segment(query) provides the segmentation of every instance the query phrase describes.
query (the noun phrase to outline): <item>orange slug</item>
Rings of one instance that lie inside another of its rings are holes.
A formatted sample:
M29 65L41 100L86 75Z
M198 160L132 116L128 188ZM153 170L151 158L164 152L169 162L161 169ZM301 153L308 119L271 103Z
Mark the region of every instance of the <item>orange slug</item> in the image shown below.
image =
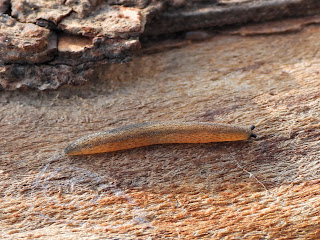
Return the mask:
M204 122L180 122L153 122L134 124L118 128L103 132L97 133L78 139L65 148L65 154L70 155L78 155L99 153L116 151L157 144L182 143L201 143L218 142L244 140L257 136L252 132L254 126L246 128L236 126L219 124Z

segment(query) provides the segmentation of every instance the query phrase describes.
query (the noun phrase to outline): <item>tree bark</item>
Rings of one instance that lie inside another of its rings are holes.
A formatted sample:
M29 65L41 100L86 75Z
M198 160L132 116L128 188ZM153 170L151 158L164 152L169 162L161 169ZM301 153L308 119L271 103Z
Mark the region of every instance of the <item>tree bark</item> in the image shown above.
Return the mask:
M232 1L202 1L198 0L182 1L175 0L167 1L102 1L96 0L90 2L86 0L76 1L70 0L66 1L58 0L45 1L37 0L13 0L1 2L0 10L0 89L11 89L30 88L43 90L50 89L56 89L63 85L68 84L77 86L97 78L97 72L91 70L98 66L116 63L126 63L139 51L141 44L140 40L143 39L143 45L148 45L149 40L163 39L162 35L169 34L174 34L206 28L214 29L232 25L242 25L248 23L261 22L283 18L314 15L320 11L320 2L316 0L290 0L272 1L266 0ZM160 43L153 43L154 48Z

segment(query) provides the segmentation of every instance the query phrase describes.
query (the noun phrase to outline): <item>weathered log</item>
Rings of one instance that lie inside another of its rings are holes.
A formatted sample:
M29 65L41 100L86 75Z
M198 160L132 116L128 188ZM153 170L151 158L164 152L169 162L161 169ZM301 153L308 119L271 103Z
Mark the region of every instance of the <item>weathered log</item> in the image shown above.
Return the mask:
M0 84L2 89L32 88L37 89L55 89L66 84L76 85L83 84L92 78L91 69L100 65L128 62L140 47L140 38L144 39L143 43L162 35L195 30L201 28L211 28L283 18L318 14L320 10L320 2L316 0L290 0L272 1L260 0L238 1L215 1L193 0L188 1L170 0L165 1L149 0L142 0L138 1L126 0L103 1L99 0L90 1L84 0L79 1L71 0L66 1L58 0L45 1L35 0L13 0L1 2L0 9ZM182 44L174 43L174 47ZM155 42L154 48L161 49L157 47Z

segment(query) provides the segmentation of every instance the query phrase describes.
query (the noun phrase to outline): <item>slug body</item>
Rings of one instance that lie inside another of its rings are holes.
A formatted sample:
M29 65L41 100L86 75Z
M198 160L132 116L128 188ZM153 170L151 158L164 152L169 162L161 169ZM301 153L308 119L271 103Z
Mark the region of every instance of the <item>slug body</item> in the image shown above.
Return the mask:
M76 155L91 154L116 151L157 144L180 143L203 143L216 142L233 141L249 139L251 137L256 137L256 135L252 133L254 126L250 128L246 128L229 125L225 125L203 122L152 122L148 123L135 124L110 130L109 131L93 134L79 139L67 146L64 152L68 155Z

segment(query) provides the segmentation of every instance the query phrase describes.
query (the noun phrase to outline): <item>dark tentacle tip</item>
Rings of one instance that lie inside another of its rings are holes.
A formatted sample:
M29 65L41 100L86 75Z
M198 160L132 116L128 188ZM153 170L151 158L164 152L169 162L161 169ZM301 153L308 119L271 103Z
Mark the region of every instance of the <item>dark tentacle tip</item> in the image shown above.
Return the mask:
M256 129L255 128L255 126L253 125L249 128L252 130Z
M250 137L255 138L257 138L257 135L253 133L252 134L251 132Z

